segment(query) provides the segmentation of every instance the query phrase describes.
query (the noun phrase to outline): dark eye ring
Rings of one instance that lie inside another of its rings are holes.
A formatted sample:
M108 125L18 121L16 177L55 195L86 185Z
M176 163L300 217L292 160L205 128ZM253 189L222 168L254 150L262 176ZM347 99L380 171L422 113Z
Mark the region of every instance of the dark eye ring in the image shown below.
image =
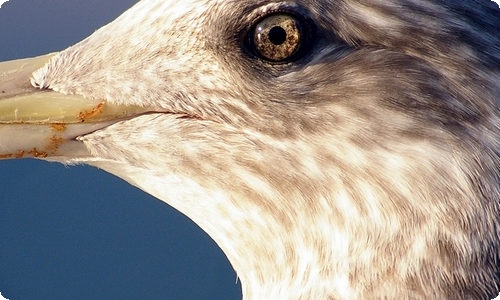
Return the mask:
M277 63L293 61L299 59L306 49L310 48L310 44L312 32L310 26L307 21L298 15L287 13L274 13L259 19L249 32L247 37L250 50L259 57L264 60Z

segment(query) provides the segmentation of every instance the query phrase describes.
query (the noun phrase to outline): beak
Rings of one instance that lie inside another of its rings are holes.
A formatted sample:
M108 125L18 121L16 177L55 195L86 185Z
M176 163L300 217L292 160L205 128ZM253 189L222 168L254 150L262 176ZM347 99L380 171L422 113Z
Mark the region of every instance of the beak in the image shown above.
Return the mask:
M120 121L145 112L146 108L110 105L105 99L97 100L88 99L78 95L67 95L47 89L34 88L31 83L31 77L32 73L46 64L56 53L37 57L10 61L0 63L0 159L31 157L41 158L56 157L64 157L71 158L92 156L84 144L75 140L79 136L90 133Z

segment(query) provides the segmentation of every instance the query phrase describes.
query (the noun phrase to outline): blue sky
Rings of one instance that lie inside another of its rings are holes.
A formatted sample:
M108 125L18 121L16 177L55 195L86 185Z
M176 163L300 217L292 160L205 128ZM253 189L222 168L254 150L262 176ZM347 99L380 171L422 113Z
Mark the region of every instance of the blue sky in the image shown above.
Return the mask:
M213 241L191 221L170 207L110 174L87 166L70 167L31 159L0 161L0 293L9 300L26 299L241 299L241 287L236 282L236 275L225 256ZM112 20L134 4L137 0L12 0L3 4L0 10L0 61L38 55L61 50L77 42Z

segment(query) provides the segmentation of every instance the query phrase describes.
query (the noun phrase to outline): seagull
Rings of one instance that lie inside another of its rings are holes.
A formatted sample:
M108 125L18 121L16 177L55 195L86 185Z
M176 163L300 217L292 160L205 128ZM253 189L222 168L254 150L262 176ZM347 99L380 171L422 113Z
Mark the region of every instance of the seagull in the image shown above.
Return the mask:
M500 293L500 34L500 10L492 1L410 0L363 1L359 0L236 1L224 0L142 0L115 20L70 48L54 54L0 63L0 159L32 157L68 164L90 164L121 178L179 210L206 231L222 249L241 279L243 299L492 299Z

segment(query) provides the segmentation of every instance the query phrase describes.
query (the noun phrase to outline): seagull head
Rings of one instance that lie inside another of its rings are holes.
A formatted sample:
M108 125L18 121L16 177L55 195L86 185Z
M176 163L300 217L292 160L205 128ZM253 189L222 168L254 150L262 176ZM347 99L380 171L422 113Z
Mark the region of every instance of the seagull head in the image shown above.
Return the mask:
M61 52L0 64L0 158L34 157L69 164L86 163L110 172L183 212L209 234L224 251L240 277L245 299L431 299L484 299L497 295L500 283L500 110L500 10L488 1L391 0L370 2L355 0L240 1L220 0L142 0L114 21L93 33L90 37Z

